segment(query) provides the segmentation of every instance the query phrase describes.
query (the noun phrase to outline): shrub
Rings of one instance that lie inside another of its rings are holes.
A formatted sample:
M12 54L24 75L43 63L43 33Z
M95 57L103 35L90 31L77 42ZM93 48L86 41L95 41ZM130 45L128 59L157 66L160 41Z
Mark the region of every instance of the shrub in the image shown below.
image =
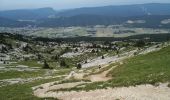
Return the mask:
M170 87L170 82L168 85L169 89Z
M54 59L57 60L59 60L59 55L56 55Z
M44 60L44 64L43 68L46 69L50 69L50 68L47 62L45 61L47 60Z
M102 59L105 59L104 55L102 55Z
M77 65L77 69L81 69L82 67L82 66L79 62Z
M95 53L96 51L94 49L90 52Z
M145 41L141 40L140 40L136 42L135 45L137 47L141 47L145 46Z
M76 47L75 52L78 52L78 48L77 49Z
M65 67L69 68L69 65L66 64L65 60L61 60L60 65L61 67Z

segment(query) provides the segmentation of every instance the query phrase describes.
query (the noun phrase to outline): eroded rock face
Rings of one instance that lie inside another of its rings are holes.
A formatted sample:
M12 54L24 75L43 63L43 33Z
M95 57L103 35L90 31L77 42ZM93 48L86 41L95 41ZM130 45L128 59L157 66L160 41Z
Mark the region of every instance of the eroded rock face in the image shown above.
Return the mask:
M5 61L10 60L10 56L6 54L2 53L0 53L0 60Z
M70 52L68 53L66 53L61 56L62 57L68 58L72 58L79 55L83 54L84 53L76 52L78 53Z
M8 66L0 65L0 71L12 71L10 70L17 71L37 71L41 69L38 67L31 67L31 68L27 66L23 65L12 66ZM11 63L10 61L9 63Z
M115 62L117 62L128 57L134 56L133 55L135 51L136 53L136 50L131 51L126 53L121 54L121 55L119 58L116 54L116 56L109 57L105 57L103 60L101 57L91 60L87 63L82 65L82 68L87 68L97 66L109 64Z

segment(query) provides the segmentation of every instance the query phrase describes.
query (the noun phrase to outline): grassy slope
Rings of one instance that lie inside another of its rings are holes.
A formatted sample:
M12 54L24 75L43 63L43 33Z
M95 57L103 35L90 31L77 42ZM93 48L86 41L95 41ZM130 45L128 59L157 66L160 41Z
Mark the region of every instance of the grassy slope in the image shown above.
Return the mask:
M44 66L42 64L38 64L37 61L33 61L32 59L32 61L30 60L28 61L21 61L16 64L19 65L25 65L31 67L38 67L42 68Z
M34 96L33 97L33 93L31 87L39 85L45 83L59 80L55 78L53 79L37 80L33 82L24 84L18 84L12 85L1 87L0 88L0 100L52 100L52 97L51 99L47 98L49 99L41 99Z
M156 52L151 53L144 55L142 55L128 59L124 64L118 67L111 72L109 74L113 76L113 80L111 80L107 83L101 83L105 86L102 87L109 86L113 87L118 86L126 86L142 84L147 83L154 84L158 82L165 82L170 81L170 47L168 47Z
M45 73L45 71L44 70L32 71L14 71L10 70L12 71L0 71L0 80L5 79L18 78L32 78L44 75Z
M57 81L62 79L63 77L59 78L53 78L45 79L35 80L35 81L22 84L17 84L11 85L0 87L0 100L55 100L52 98L48 98L44 99L44 98L42 99L38 98L33 95L33 92L31 88L32 87L42 84L46 83L51 82ZM43 76L45 71L45 70L41 69L43 70L41 70L37 72L22 72L12 71L8 72L0 73L0 79L17 78L23 78L34 77ZM52 73L51 77L52 76L64 75L70 71L70 69L61 69L61 71L56 71L58 72Z
M170 47L168 47L156 52L150 53L145 55L141 55L130 59L126 61L125 60L125 64L117 68L110 73L113 77L115 79L111 82L113 82L113 84L117 82L117 83L121 84L124 82L125 85L132 85L146 83L150 83L163 82L170 81Z
M97 82L89 84L88 84L83 88L79 88L75 87L70 89L63 90L65 91L74 90L87 90L99 89L109 87L129 86L133 85L146 84L144 83L154 84L158 82L166 82L170 81L170 46L159 51L151 53L144 55L137 56L129 59L125 61L123 65L120 65L109 73L109 75L113 76L113 79L107 82Z

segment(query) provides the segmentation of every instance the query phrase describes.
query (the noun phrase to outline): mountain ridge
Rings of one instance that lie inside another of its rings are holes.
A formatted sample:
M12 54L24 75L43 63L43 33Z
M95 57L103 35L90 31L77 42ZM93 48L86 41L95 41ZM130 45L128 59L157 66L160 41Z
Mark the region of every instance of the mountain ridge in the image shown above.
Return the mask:
M53 15L57 14L56 13L56 12L53 8L47 7L45 8L31 9L22 9L14 10L0 11L0 16L6 18L16 20L33 20L43 18L48 18L48 16Z
M101 15L118 16L136 16L145 15L149 15L149 13L153 13L155 15L160 15L158 14L165 15L170 14L170 3L149 3L147 4L141 4L125 5L115 5L117 6L113 5L108 6L94 7L90 7L78 8L65 11L58 13L57 16L73 16L83 14L88 14Z
M138 26L147 27L145 26L152 27L161 27L158 25L161 25L161 21L170 19L170 3L151 3L147 4L143 4L125 5L108 6L96 7L91 7L79 8L57 12L53 8L45 7L47 8L31 9L24 9L16 10L4 11L0 11L0 21L2 22L0 26L3 27L3 26L7 27L9 26L16 27L20 26L23 27L29 25L31 25L39 27L60 27L65 26L63 27L70 26L77 26L106 25L120 24L124 24L129 20L146 20L146 23L141 23L136 26ZM166 24L161 26L162 27L166 26L166 28L170 24ZM131 25L129 26L134 26L135 24Z

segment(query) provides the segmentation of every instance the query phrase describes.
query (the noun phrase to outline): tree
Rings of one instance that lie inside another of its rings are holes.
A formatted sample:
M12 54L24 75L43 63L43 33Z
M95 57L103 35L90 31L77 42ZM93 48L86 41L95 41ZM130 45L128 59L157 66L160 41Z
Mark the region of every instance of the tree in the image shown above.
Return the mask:
M112 44L108 41L105 41L104 44L105 45L109 45Z
M97 53L100 51L97 49L96 52Z
M141 47L145 46L145 41L141 40L140 40L136 42L135 46L137 47Z
M2 46L1 53L6 53L8 51L6 47Z
M59 55L56 55L54 59L57 60L59 60Z
M76 47L75 52L78 52L78 48L77 49Z
M99 65L99 69L101 69L101 65Z
M95 44L93 44L93 48L96 48L98 46Z
M81 69L82 67L82 66L79 62L77 65L77 69Z
M94 49L90 52L95 53L96 51Z
M46 61L45 59L44 62L43 68L46 69L50 69L50 68L47 62Z
M3 64L6 64L6 61L4 61Z
M104 55L102 55L102 59L105 59Z
M8 48L11 49L13 49L12 44L8 44Z
M27 52L31 52L33 50L27 43L25 47L23 47L23 51Z
M44 57L40 54L37 54L37 59L40 60Z
M109 50L108 46L107 48L106 46L105 51L108 52Z
M168 40L169 42L170 38L167 34L166 39L167 42Z
M71 47L73 48L77 47L75 44Z
M119 54L119 49L117 49L116 52L116 54Z
M66 68L70 67L66 64L65 60L61 60L60 65L62 67L68 67Z

